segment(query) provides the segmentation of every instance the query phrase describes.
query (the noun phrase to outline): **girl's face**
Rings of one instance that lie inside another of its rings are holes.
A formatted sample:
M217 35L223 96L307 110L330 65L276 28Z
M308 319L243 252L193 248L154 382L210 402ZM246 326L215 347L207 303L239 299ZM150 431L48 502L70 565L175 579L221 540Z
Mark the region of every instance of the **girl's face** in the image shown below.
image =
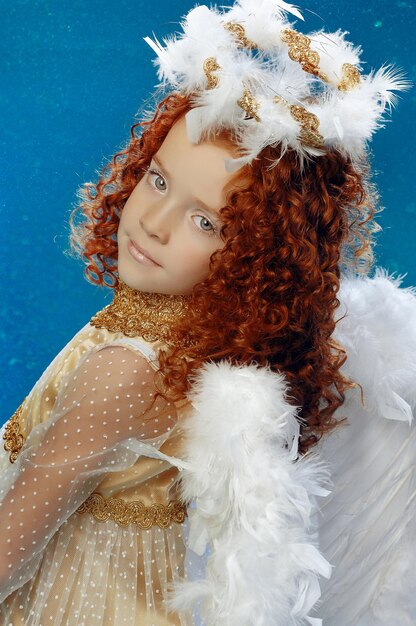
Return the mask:
M220 236L221 224L218 211L226 204L225 187L235 175L225 171L224 159L236 156L224 143L204 141L197 145L190 143L187 136L185 118L181 118L173 126L153 159L147 172L134 189L123 208L118 229L118 271L121 279L131 287L146 292L189 295L194 285L208 277L210 256L225 244Z

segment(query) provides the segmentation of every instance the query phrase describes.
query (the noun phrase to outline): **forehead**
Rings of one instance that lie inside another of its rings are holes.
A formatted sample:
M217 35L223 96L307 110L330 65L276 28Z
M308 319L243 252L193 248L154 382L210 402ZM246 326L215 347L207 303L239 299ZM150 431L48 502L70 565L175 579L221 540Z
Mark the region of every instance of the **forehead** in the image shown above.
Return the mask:
M186 121L183 116L171 128L156 155L166 169L166 173L173 177L178 190L200 199L210 206L221 206L224 201L224 187L235 178L235 174L227 172L225 168L225 159L235 157L235 149L223 140L205 140L196 145L189 141L186 129Z

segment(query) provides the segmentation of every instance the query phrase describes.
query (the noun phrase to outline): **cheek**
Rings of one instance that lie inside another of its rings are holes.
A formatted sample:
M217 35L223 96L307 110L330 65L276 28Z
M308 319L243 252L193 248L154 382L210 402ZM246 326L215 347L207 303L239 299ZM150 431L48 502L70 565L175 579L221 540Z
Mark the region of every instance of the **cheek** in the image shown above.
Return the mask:
M136 186L131 193L124 206L121 212L120 218L120 222L127 223L134 221L135 217L138 215L140 208L143 205L144 191L143 187L144 183L142 179Z
M119 228L127 227L126 226L130 220L130 214L131 212L129 202L128 200L125 205L121 211L120 214Z
M199 277L204 277L209 274L210 258L212 255L222 245L218 244L218 246L206 245L202 247L199 245L188 246L186 254L181 253L180 262L181 273L188 274Z

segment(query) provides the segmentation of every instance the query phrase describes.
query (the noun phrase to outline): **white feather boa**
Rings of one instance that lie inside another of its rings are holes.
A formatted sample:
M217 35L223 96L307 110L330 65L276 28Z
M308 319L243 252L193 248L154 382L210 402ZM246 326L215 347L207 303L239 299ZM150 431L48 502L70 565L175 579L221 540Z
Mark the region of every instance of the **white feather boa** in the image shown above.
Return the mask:
M287 385L282 376L255 365L235 367L224 361L220 364L206 363L190 394L194 408L191 418L185 426L188 442L185 457L189 468L182 471L182 493L185 500L195 500L196 508L190 511L191 525L189 543L194 552L202 555L208 541L214 550L208 561L206 580L185 582L178 586L170 604L171 608L183 611L202 599L201 614L206 625L228 626L301 624L320 595L317 575L330 576L330 566L315 547L310 523L314 497L329 494L321 485L328 478L324 467L313 455L295 462L299 429L295 408L287 403L285 396ZM310 624L319 624L320 620L309 619Z
M212 548L202 580L183 580L176 585L168 601L170 609L186 612L198 606L205 626L287 626L307 623L328 625L346 626L347 621L326 621L326 608L323 602L324 616L319 611L320 588L319 577L331 578L331 566L318 549L318 527L322 522L317 504L328 500L317 500L317 496L329 496L335 509L351 495L356 486L359 492L361 466L357 465L345 493L331 493L324 488L329 484L327 459L321 451L296 459L298 434L297 409L287 402L288 386L283 376L256 365L236 367L224 361L220 363L207 363L197 376L190 396L194 411L185 425L186 445L181 484L183 498L196 504L189 512L190 520L189 548L197 554L203 554L207 544ZM369 409L375 421L411 420L416 401L416 299L414 290L399 289L400 281L378 270L374 279L345 279L340 290L341 310L348 315L337 325L337 338L347 349L349 357L343 371L364 386ZM409 510L395 512L398 526L405 526L410 514L416 519L414 484L414 451L405 447L408 433L403 430L399 436L402 454L413 469ZM340 537L350 531L348 509L338 516L328 507L330 513L325 532L336 531ZM392 590L391 577L380 582L379 599L394 613L394 598L403 597L403 590ZM338 429L334 440L339 442L338 454L347 462L348 450L344 450ZM337 573L345 586L352 571L341 571ZM373 589L376 573L369 571L369 588ZM411 581L406 589L407 597L416 590ZM361 621L362 625L386 623L382 621ZM397 534L409 543L410 533ZM354 417L347 398L344 408ZM318 605L317 618L308 614Z

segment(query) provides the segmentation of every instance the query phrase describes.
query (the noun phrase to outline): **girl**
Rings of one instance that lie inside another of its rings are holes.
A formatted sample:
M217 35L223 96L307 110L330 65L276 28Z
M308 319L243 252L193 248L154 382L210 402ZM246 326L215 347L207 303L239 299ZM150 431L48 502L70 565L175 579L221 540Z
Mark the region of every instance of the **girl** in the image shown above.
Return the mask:
M416 615L410 557L415 531L414 429L405 429L415 404L416 296L379 271L369 280L376 207L363 148L381 121L385 106L407 83L389 67L363 78L358 53L339 33L304 36L290 27L286 12L301 18L299 11L281 0L265 0L254 8L250 0L240 0L227 13L198 6L187 15L183 37L161 44L146 39L158 54L159 77L173 88L157 105L153 117L133 126L129 145L104 169L97 184L86 184L71 222L73 247L86 259L86 275L93 283L114 287L114 302L97 313L57 356L5 426L0 489L0 539L3 557L0 573L0 614L5 625L171 625L312 624L355 625L412 623Z

